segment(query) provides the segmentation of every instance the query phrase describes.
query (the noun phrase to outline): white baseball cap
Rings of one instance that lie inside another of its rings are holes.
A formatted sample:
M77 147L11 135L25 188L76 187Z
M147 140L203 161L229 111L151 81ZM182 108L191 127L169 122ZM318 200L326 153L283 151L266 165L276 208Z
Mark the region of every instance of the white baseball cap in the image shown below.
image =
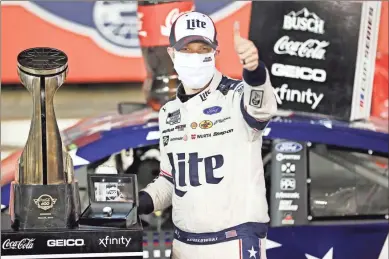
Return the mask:
M173 47L177 50L181 50L184 46L191 42L196 41L201 41L206 43L216 49L218 45L217 38L217 32L214 23L211 18L207 15L194 11L185 13L178 17L174 22L172 26L169 39L171 47Z

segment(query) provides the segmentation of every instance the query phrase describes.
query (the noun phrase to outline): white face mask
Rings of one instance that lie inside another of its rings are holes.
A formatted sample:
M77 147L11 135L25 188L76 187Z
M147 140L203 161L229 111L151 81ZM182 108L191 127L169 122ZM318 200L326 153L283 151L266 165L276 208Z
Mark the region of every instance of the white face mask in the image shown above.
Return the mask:
M205 54L189 53L175 52L174 61L173 59L174 66L179 78L185 87L192 89L201 89L209 83L213 76L215 72L215 53L213 52Z

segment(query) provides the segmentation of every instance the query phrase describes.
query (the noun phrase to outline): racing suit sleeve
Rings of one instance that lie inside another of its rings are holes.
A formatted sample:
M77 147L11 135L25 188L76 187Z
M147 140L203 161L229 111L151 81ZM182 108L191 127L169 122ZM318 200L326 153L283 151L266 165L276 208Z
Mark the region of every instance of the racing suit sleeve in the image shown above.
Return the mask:
M172 204L172 198L174 186L173 182L173 178L171 172L171 166L165 149L163 143L161 135L159 144L160 148L160 172L159 176L139 193L139 201L140 205L139 212L141 214L149 214L155 211L163 210L168 207ZM161 115L159 120L160 128L160 133L162 126Z
M240 100L240 110L244 120L250 131L251 128L255 132L265 129L270 120L275 114L277 110L277 105L273 87L271 83L268 71L264 63L260 61L257 69L253 71L243 70L243 94Z

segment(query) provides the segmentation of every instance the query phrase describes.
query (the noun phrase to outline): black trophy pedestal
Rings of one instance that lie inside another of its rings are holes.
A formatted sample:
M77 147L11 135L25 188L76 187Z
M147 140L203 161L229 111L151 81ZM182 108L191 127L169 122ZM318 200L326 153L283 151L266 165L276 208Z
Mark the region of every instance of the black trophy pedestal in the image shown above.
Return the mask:
M12 182L12 195L14 198L13 203L11 203L11 212L13 209L12 227L17 230L34 229L72 228L77 225L80 212L79 191L78 183L49 185L22 185Z
M143 258L143 250L142 246L143 232L140 222L127 229L123 228L83 227L75 229L41 230L15 231L11 229L10 225L11 221L9 215L2 215L1 218L1 251L2 259L42 259L61 258L65 259L90 258L111 258L115 259L128 258L139 259Z

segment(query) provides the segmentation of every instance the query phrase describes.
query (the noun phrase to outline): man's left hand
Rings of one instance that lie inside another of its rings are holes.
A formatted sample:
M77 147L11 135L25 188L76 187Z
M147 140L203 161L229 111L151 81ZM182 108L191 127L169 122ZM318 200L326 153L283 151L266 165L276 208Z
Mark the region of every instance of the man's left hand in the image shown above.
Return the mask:
M258 67L259 61L258 50L252 41L249 40L242 37L241 37L240 33L240 29L239 22L235 22L234 27L234 44L235 50L238 55L243 66L245 70L253 71Z

